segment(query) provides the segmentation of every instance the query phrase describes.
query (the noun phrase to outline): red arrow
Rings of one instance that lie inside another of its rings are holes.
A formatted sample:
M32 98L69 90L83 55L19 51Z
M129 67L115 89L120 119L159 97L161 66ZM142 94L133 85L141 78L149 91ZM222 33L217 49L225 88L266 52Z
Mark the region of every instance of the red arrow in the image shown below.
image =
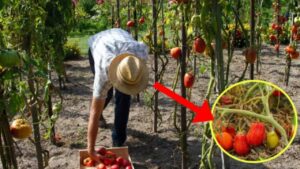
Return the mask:
M214 119L212 114L207 100L204 101L201 107L199 107L191 102L182 97L164 86L161 84L157 82L152 86L155 88L155 89L163 93L172 99L176 101L186 107L193 111L195 113L196 113L195 117L192 122L194 123L210 121Z

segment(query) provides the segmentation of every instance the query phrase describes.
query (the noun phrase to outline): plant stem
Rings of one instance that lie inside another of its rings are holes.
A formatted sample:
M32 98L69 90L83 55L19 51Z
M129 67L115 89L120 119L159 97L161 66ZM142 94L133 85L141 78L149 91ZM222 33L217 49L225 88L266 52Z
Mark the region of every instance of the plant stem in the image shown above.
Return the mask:
M267 122L271 124L280 132L281 136L283 136L283 140L285 145L289 144L288 143L287 135L284 129L278 122L274 120L272 116L266 116L255 113L247 110L233 109L224 108L216 107L217 112L219 111L223 113L223 114L228 113L234 113L245 116L249 116L260 119L261 120Z

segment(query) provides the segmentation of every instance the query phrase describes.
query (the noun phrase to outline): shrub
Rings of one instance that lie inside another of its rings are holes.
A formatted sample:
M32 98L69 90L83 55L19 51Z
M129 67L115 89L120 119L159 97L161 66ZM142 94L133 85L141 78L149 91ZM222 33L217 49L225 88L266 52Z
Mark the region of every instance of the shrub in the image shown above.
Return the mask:
M74 60L80 58L81 54L80 56L80 50L77 44L66 44L64 47L65 55L64 60Z

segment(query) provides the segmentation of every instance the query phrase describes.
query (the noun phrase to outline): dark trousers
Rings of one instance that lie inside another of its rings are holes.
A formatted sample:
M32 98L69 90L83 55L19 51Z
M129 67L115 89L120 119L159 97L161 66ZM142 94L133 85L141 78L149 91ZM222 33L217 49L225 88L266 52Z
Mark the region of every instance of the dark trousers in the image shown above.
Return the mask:
M112 135L113 145L116 146L122 146L126 140L127 134L126 129L127 131L127 127L129 112L130 106L131 96L123 93L115 89L115 112L114 127L112 131ZM93 58L90 50L89 49L88 56L89 54L89 59L91 70L95 76L94 58L93 60ZM111 88L108 92L103 111L104 110L112 98L113 96L113 88Z

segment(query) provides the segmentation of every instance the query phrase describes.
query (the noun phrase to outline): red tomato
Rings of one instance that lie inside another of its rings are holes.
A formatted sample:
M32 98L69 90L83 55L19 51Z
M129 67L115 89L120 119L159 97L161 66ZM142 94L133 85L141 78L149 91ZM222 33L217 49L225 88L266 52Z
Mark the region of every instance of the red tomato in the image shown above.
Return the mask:
M237 133L237 134L234 139L233 147L236 153L237 154L241 156L247 155L249 153L250 149L250 148L247 142L246 135L242 133Z
M222 126L222 132L226 132L230 134L232 137L233 139L235 137L236 133L236 131L233 125L229 125L227 126Z
M181 55L181 49L182 48L176 47L174 49L173 47L170 51L170 55L175 59L178 59Z
M222 147L223 148L228 151L229 150L233 149L232 148L233 142L232 136L229 133L225 132L220 133L216 134L216 138L218 142Z
M114 162L109 158L105 158L102 160L104 164L105 165L107 166L112 164Z
M255 122L250 125L250 128L247 134L247 143L251 146L258 146L262 144L263 144L264 141L266 137L266 133L265 126L263 123L259 122Z
M134 21L128 21L127 23L127 27L133 27L135 25Z
M277 90L274 90L272 93L272 95L278 97L282 95L281 91Z
M195 52L202 53L205 51L206 45L205 41L200 37L198 38L196 38L193 45L193 48Z
M93 167L95 164L93 160L89 157L85 158L83 161L83 165L87 167Z
M139 23L142 24L145 22L145 19L143 15L139 20Z
M115 153L111 151L106 151L105 157L108 158L112 159L116 159L116 157L117 157Z
M291 31L293 32L291 33L297 34L298 30L298 26L294 25L293 24Z
M191 88L193 86L195 78L193 74L190 72L189 72L185 74L184 77L184 86L187 88Z
M124 165L123 164L124 158L120 157L116 158L116 163L120 166Z
M295 51L295 53L291 54L290 53L290 57L291 59L295 59L299 58L299 52Z
M107 152L105 148L104 147L100 147L102 148L99 148L96 152L99 154L104 156L106 153Z
M106 169L106 168L105 164L101 163L97 165L96 169Z
M111 169L120 169L119 165L115 164L111 166Z
M124 159L123 162L123 167L131 166L131 164L128 160Z
M276 42L277 41L277 37L275 35L271 34L269 37L270 41L272 42Z
M286 53L290 54L294 54L296 51L296 49L292 46L290 45L285 48Z

